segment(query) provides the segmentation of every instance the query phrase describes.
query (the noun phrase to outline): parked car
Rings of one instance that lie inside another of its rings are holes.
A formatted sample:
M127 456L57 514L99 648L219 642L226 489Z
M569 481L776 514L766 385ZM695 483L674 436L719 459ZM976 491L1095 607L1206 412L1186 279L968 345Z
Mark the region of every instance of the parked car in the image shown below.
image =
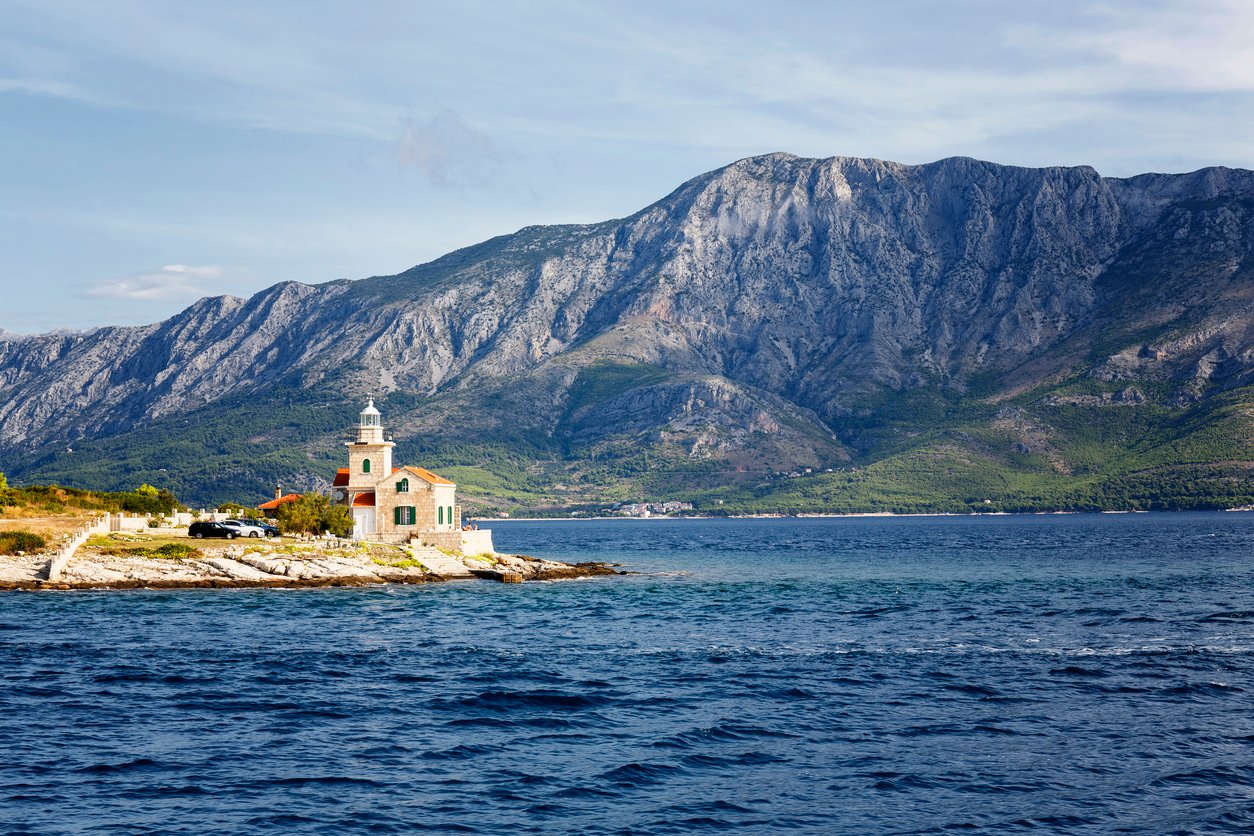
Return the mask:
M254 524L263 529L265 536L272 537L280 537L280 532L278 528L270 523L258 521Z
M244 536L256 538L266 536L266 533L262 526L256 523L232 519L223 520L221 524L231 528L237 532L238 536L244 537Z
M209 537L223 537L227 539L233 539L240 535L236 529L217 522L207 521L192 522L188 529L188 536L198 539Z

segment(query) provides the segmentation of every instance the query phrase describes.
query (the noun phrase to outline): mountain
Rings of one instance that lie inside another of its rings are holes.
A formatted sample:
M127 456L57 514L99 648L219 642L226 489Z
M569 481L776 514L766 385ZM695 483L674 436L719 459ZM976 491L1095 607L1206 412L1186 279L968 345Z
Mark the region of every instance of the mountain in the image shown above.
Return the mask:
M339 443L367 390L378 396L402 458L442 469L463 485L468 505L508 508L591 505L638 498L690 497L707 510L962 510L974 508L1207 507L1254 502L1254 172L1213 167L1188 174L1104 178L1088 167L1028 169L957 157L919 166L856 158L805 159L782 153L749 158L696 178L632 217L597 224L523 228L395 275L317 285L282 283L249 298L209 297L160 324L0 340L0 461L11 478L116 490L149 480L199 502L262 498L276 480L303 489L323 485L343 455Z

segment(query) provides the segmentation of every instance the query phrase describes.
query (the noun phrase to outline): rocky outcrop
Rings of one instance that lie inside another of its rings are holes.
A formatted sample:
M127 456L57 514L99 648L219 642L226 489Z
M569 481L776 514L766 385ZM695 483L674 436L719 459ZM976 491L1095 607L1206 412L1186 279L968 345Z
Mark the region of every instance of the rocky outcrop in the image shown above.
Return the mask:
M406 549L358 546L328 547L317 544L277 546L270 544L258 546L235 545L222 548L205 548L183 559L162 558L141 554L117 554L90 548L81 549L53 582L41 577L46 559L3 558L0 562L0 589L212 588L356 586L389 583L426 583L480 576L498 580L503 570L517 575L520 580L544 580L617 574L611 567L593 563L573 565L521 555L497 555L475 559L441 554L439 563L426 558L421 547Z

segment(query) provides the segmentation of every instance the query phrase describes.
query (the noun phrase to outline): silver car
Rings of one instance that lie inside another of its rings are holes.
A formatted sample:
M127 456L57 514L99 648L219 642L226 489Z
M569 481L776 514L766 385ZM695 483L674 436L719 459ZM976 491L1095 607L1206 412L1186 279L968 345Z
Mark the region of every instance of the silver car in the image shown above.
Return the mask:
M230 519L222 521L221 524L235 530L240 537L248 537L259 538L265 536L265 530L261 527L246 521Z

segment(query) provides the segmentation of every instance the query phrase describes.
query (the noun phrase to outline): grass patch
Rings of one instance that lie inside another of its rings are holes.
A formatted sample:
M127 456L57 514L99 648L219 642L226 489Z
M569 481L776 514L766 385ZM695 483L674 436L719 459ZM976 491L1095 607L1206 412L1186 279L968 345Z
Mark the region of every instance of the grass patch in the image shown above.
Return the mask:
M410 558L395 559L389 560L376 557L372 557L371 562L377 565L394 568L405 569L413 568L425 570L426 566L416 559Z
M141 536L124 534L94 535L88 539L85 546L101 554L114 556L177 560L199 558L204 554L197 548L184 541L168 538L149 538Z

